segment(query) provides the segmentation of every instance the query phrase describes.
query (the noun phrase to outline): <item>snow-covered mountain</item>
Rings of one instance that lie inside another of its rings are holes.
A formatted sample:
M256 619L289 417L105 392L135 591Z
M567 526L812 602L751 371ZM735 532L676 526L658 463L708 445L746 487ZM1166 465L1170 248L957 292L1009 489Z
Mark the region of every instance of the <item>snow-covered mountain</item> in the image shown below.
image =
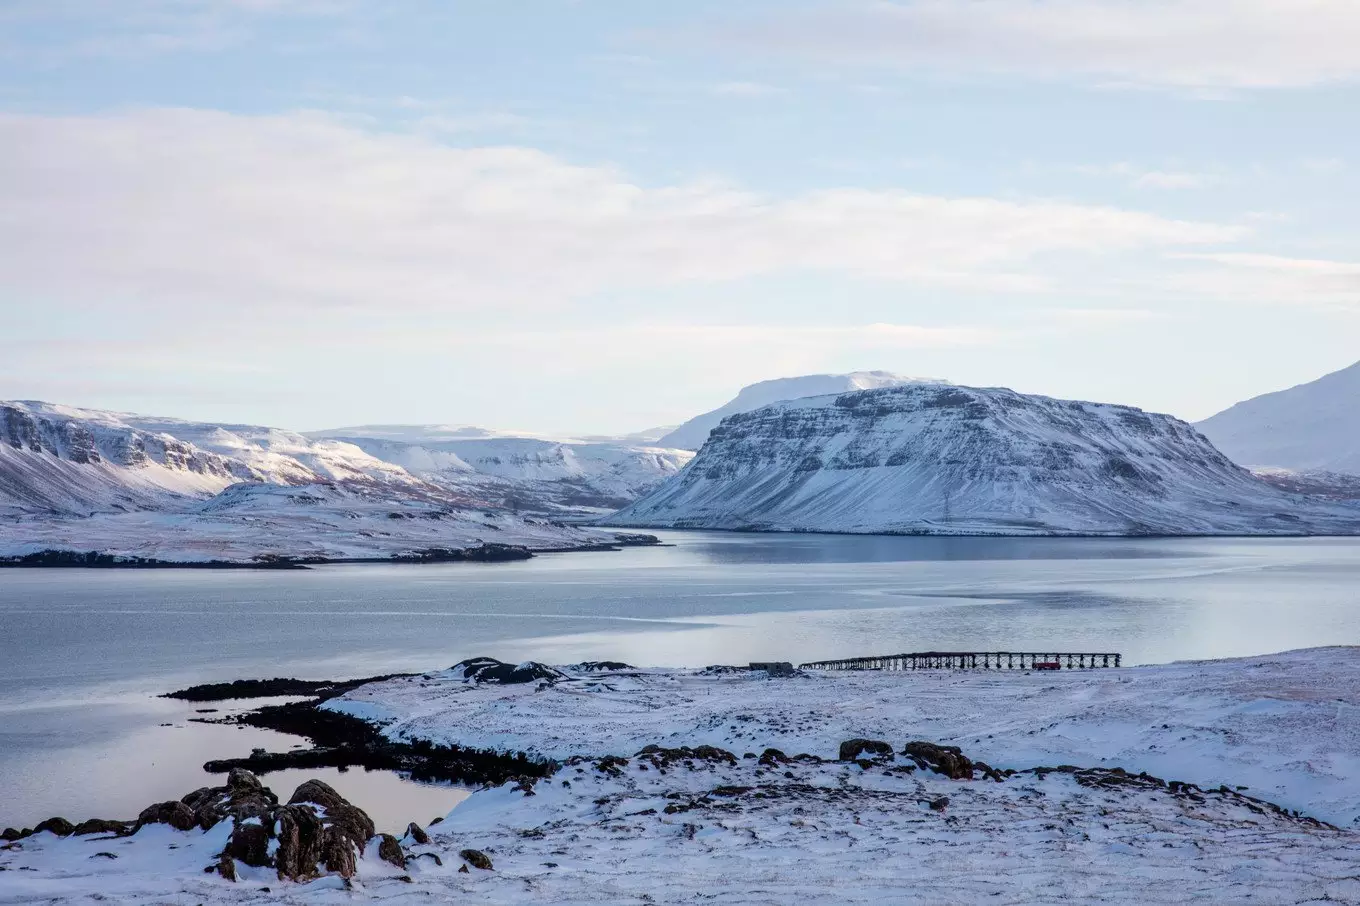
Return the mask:
M542 510L582 508L613 509L633 501L675 474L693 457L692 452L629 444L571 442L529 437L494 437L420 440L415 432L407 430L402 441L351 435L336 439L434 484L471 493L504 506Z
M1237 462L1252 468L1283 469L1298 472L1323 472L1360 474L1360 361L1349 367L1304 384L1241 402L1195 425L1218 447Z
M737 396L719 408L693 418L658 439L657 446L691 450L700 450L712 430L727 416L746 412L781 401L861 390L895 386L930 379L910 378L883 371L864 371L845 374L820 374L767 380L743 388Z
M680 476L608 519L610 525L761 530L965 534L1255 534L1360 532L1360 508L1297 495L1272 487L1230 461L1188 423L1129 407L1052 399L1001 389L978 389L935 383L912 384L783 402L726 418Z
M361 438L353 442L256 426L197 423L24 401L0 403L0 556L23 555L51 548L177 560L212 559L247 560L260 556L323 557L387 556L434 548L462 548L485 541L541 547L570 547L610 541L611 537L528 514L551 516L619 507L677 472L691 453L605 444L568 444L536 439L493 438L417 445Z

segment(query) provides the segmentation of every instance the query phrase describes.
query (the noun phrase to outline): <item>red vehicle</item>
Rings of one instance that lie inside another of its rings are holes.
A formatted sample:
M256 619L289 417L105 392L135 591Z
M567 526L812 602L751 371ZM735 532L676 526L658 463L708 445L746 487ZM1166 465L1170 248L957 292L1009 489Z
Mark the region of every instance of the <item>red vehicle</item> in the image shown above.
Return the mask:
M1061 664L1056 661L1046 661L1044 662L1035 662L1033 665L1033 669L1038 670L1061 670Z

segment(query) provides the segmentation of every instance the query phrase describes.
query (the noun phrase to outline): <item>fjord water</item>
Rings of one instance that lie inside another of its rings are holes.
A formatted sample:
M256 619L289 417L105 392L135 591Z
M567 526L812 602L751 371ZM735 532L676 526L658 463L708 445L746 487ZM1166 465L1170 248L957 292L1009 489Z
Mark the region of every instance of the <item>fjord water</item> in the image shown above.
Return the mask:
M339 565L299 571L0 570L0 824L31 824L45 817L131 817L145 805L215 781L199 768L209 758L246 755L255 745L277 750L299 745L291 736L188 722L203 707L157 699L156 694L194 683L249 677L333 678L438 669L475 654L563 663L600 659L675 666L776 659L794 661L928 649L1121 651L1127 664L1258 654L1318 645L1360 644L1360 539L1007 539L693 533L667 532L664 547L546 556L511 564ZM370 810L386 830L448 810L460 791L412 784L384 775L315 771ZM297 779L272 775L265 780L286 796Z

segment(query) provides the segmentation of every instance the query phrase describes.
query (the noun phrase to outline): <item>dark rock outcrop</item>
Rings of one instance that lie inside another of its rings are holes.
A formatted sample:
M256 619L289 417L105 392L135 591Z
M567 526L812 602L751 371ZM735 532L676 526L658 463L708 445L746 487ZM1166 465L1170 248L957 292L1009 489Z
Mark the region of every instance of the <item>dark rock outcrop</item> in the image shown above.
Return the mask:
M493 863L489 856L479 850L471 849L462 849L459 854L460 858L465 862L475 868L488 871L493 870Z
M61 817L52 817L38 824L34 829L34 834L38 833L49 832L61 837L70 836L74 830L74 825L69 821Z
M493 658L477 657L462 661L452 667L452 671L461 671L465 680L478 683L519 684L541 681L553 683L570 677L547 665L532 661L517 665L508 664Z
M377 853L380 858L398 868L404 869L408 866L406 856L397 838L389 834L381 834L379 838L379 844Z
M76 825L71 834L78 836L97 834L113 834L122 835L128 833L130 827L129 822L105 819L89 819Z
M902 754L908 756L922 769L928 769L954 780L973 779L974 775L975 765L968 757L963 755L959 747L945 746L923 741L915 741L907 744L904 748Z
M430 843L430 838L427 832L416 823L412 822L408 826L406 834L415 844L422 845Z
M882 741L857 738L841 742L839 749L839 761L853 761L859 759L861 755L867 753L870 758L876 760L893 757L893 748L890 743Z
M198 825L193 809L181 801L167 801L152 805L142 811L138 818L134 832L147 825L154 824L167 824L178 830L187 831Z

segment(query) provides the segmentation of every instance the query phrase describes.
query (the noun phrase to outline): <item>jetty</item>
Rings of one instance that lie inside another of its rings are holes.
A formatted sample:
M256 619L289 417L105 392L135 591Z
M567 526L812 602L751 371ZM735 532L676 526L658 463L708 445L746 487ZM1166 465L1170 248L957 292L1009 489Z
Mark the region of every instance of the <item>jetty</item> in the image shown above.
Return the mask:
M942 670L1044 670L1117 668L1121 666L1121 654L1113 652L1021 652L1001 651L979 652L943 652L931 651L808 662L800 665L800 669L837 671L856 670L902 671L927 669Z

